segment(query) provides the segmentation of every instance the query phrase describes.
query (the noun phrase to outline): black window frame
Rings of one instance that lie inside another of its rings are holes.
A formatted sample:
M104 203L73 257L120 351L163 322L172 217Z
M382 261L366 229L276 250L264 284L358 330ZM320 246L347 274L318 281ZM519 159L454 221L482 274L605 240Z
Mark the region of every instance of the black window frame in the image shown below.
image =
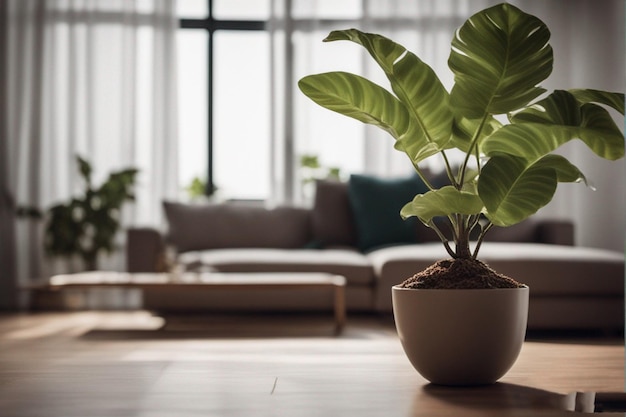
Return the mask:
M214 106L213 87L213 64L214 38L215 32L224 30L229 31L262 31L267 30L267 21L261 20L225 20L215 19L213 15L213 0L207 0L207 5L208 15L205 19L185 18L179 19L179 29L204 30L208 33L207 58L207 89L206 93L208 98L207 105L207 165L205 195L210 196L217 190L214 183L213 150L214 137L213 124L213 110Z

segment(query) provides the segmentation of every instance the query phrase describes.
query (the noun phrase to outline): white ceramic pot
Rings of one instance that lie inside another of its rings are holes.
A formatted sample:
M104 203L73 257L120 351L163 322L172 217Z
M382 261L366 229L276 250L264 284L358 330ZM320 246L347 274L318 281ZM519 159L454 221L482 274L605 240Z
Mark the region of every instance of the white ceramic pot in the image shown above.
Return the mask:
M406 289L395 285L392 289L393 310L396 326L404 351L414 367L421 375L432 383L446 385L482 385L494 383L508 371L517 359L525 337L528 313L529 288L493 289Z

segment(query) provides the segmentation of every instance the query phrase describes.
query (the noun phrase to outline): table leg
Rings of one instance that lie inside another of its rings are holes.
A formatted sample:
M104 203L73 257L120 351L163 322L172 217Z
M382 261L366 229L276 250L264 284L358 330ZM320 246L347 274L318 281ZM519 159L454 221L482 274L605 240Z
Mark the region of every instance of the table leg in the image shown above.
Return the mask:
M335 285L335 292L334 311L336 327L336 332L338 335L342 331L346 321L346 313L345 290L345 285Z

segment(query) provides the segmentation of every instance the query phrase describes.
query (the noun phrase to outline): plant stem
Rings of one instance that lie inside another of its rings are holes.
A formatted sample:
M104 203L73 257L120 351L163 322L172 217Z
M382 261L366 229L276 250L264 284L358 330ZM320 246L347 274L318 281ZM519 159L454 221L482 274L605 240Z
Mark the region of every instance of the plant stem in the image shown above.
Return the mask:
M456 229L455 233L456 251L456 257L459 258L466 259L471 257L471 254L469 246L468 216L465 216L460 214L456 214Z
M416 172L425 185L430 189L428 190L432 190L434 189L432 185L425 175L424 175L422 171L417 164L413 163L413 161L411 161L413 165Z
M481 229L481 232L477 240L477 242L476 247L472 256L475 260L477 257L478 253L483 241L486 234L491 228L493 225L493 223L489 222L486 226Z
M444 149L443 151L442 149L441 154L444 160L444 164L447 175L451 182L451 184L455 186L455 188L460 189L459 185L457 184L456 179L453 173L452 172L451 166Z
M455 252L452 249L449 244L449 241L443 233L435 224L432 220L427 224L424 224L428 227L432 228L438 236L442 242L446 250L451 257L456 258L457 256Z
M477 143L489 115L488 113L485 113L478 128L474 134L469 148L467 152L463 163L460 169L460 177L459 181L460 183L460 187L462 187L464 183L467 166L470 158L473 154L473 150L476 145L477 148ZM478 159L478 169L480 172L480 162Z
M457 258L464 259L470 259L472 256L469 245L469 237L467 233L463 233L462 235L457 237L456 244L456 252Z

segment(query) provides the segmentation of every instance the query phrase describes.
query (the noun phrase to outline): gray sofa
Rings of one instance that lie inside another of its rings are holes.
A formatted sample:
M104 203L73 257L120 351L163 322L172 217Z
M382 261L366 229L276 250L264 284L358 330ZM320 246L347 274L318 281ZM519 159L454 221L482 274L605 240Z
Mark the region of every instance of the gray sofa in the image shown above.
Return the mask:
M189 270L213 270L227 272L325 272L342 275L347 279L346 300L348 311L391 313L391 287L447 255L434 232L418 223L398 222L398 208L388 208L392 201L401 202L410 200L400 193L415 192L411 184L399 193L397 183L377 180L355 192L350 182L317 181L313 207L267 207L252 203L186 204L165 201L163 205L168 223L166 232L150 228L134 228L127 231L127 264L129 272L163 271L173 261ZM593 329L622 330L624 325L624 255L610 251L574 246L574 225L565 221L531 219L510 228L492 230L481 248L479 258L498 271L530 286L529 329ZM290 311L330 309L333 301L326 294L281 291L256 293L174 290L170 293L145 291L144 304L146 308L177 311L256 310ZM367 230L371 223L377 223L378 230ZM395 188L397 195L389 194L387 188ZM396 234L388 232L396 227Z

